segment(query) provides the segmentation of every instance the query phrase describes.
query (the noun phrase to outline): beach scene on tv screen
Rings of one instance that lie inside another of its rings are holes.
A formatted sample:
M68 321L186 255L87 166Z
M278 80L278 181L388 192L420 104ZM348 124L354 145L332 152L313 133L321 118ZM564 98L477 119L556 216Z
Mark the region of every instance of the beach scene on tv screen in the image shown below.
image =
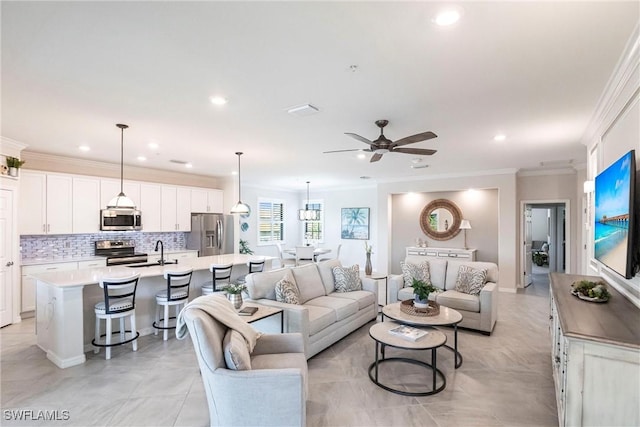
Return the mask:
M595 188L595 231L594 240L595 244L594 251L595 258L620 274L624 276L626 271L629 232L631 156L632 153L628 153L596 177Z

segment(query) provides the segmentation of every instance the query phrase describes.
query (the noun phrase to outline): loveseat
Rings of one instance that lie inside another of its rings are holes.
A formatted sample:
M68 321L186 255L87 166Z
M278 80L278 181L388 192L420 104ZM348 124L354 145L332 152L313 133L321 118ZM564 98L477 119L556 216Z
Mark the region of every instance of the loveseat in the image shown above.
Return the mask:
M407 256L404 263L418 266L427 262L431 283L443 291L430 294L429 298L444 306L455 309L462 314L463 319L459 326L480 331L490 336L497 320L498 300L498 268L495 263L471 261L458 261L442 259L426 259L421 256ZM478 295L462 292L456 290L456 283L461 265L480 270L486 270L486 279ZM405 285L405 279L403 275L390 275L388 282L388 293L390 303L414 298L413 288Z
M339 260L333 259L327 261L250 274L246 276L247 292L250 300L260 304L282 308L284 312L284 332L300 332L304 340L306 357L310 358L355 330L377 317L378 310L377 281L365 277L361 278L362 289L348 292L336 292L335 278L333 268L342 266ZM284 278L294 282L299 292L299 304L276 301L276 285Z

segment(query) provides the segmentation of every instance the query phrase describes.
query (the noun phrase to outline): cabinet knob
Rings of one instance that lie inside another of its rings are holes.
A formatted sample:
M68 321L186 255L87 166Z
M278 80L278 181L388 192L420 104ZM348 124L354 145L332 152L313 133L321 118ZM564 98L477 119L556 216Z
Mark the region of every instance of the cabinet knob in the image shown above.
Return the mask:
M9 261L11 262L7 262L6 265L8 267L12 266L14 263L15 262Z

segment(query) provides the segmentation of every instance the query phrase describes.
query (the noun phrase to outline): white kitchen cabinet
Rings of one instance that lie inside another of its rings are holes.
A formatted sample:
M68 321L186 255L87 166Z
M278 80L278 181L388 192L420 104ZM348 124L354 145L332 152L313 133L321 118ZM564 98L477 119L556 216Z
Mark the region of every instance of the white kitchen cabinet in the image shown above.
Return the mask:
M161 185L157 184L140 183L140 195L138 208L142 213L142 228L144 232L158 232L162 231L162 204Z
M23 171L20 182L20 191L19 208L20 216L18 220L19 226L19 233L23 235L44 234L70 234L73 230L72 217L72 191L73 181L71 175L53 174L47 174L40 172Z
M23 266L21 270L22 277L21 278L21 299L21 312L27 312L34 311L36 307L36 281L29 275L60 271L72 271L78 269L78 262L66 262L64 263L55 263Z
M119 194L121 190L120 180L110 179L100 179L100 206L102 210L107 207L108 202ZM135 203L139 208L140 192L140 183L131 181L124 180L122 187L125 195Z
M72 219L72 229L73 233L94 233L100 231L100 208L101 210L100 191L101 183L99 178L73 176Z
M162 185L161 192L161 201L162 205L161 212L161 217L162 231L190 231L191 227L191 188Z
M104 259L92 260L84 261L80 261L76 264L78 264L78 270L93 268L97 268L106 267L106 258L102 258Z
M422 256L434 258L457 259L468 261L476 261L476 249L447 248L425 247L406 247L406 256Z
M640 346L640 332L638 326L639 310L621 294L609 286L612 297L605 305L583 301L570 294L570 285L577 280L598 281L601 277L551 273L550 312L552 347L552 370L555 383L559 426L600 425L640 425L640 358L638 353Z
M195 188L191 188L191 212L196 213L223 213L223 191L215 189Z

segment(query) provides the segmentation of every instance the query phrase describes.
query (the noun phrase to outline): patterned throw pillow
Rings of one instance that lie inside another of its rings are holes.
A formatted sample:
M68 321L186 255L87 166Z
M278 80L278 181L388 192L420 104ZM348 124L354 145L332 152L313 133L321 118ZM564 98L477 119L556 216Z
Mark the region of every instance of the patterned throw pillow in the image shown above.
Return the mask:
M477 269L464 265L459 267L457 279L456 280L455 290L459 292L466 293L472 295L478 295L486 283L487 269Z
M276 301L285 303L294 304L300 304L300 295L299 290L296 284L287 277L285 277L277 283L275 287Z
M335 287L336 292L347 292L361 290L362 288L362 283L360 278L359 265L355 264L350 267L339 267L337 266L332 269L334 277Z
M406 263L403 261L401 261L402 274L404 279L404 287L411 287L414 278L423 281L427 283L431 283L430 277L429 262L425 261L419 264Z

